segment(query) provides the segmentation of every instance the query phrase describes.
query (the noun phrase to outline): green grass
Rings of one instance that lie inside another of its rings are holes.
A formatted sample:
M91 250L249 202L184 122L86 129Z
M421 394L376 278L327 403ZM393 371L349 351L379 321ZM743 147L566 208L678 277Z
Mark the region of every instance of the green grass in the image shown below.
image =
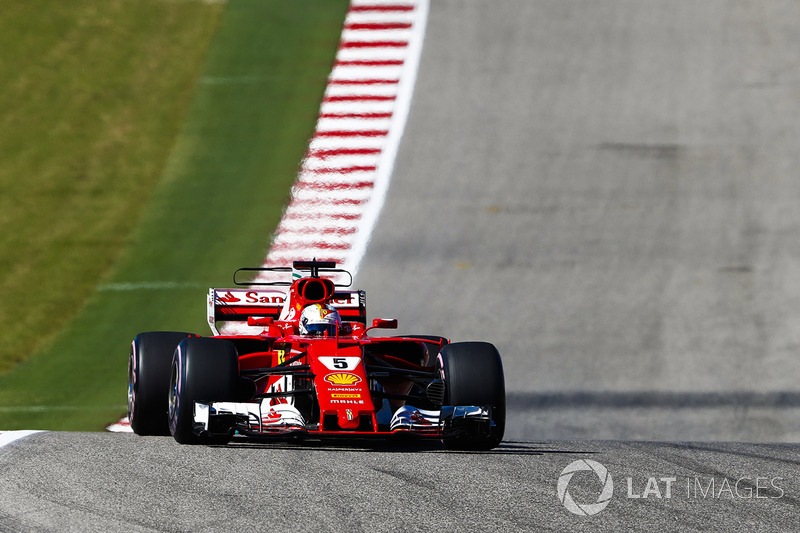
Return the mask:
M45 312L33 315L24 305L4 318L12 322L24 308L28 328L33 328L33 355L0 378L0 428L98 430L124 413L127 358L130 341L140 331L170 329L208 333L205 317L205 296L208 286L229 285L234 268L261 263L313 129L326 79L330 70L348 1L230 0L207 52L200 76L188 74L186 79L198 81L190 98L187 89L161 93L160 102L129 112L129 116L156 115L149 120L169 122L182 115L180 98L190 102L179 130L159 138L166 146L158 159L143 151L139 144L109 150L132 166L153 167L151 185L136 193L118 177L96 188L68 173L65 178L48 180L32 170L52 197L64 197L75 187L84 187L87 200L71 203L52 230L59 235L36 245L41 253L53 257L49 262L21 266L3 251L3 290L14 287L25 297L29 288L44 283L52 290L68 285L66 295L45 305ZM219 4L165 1L147 3L164 9L175 4L202 10L218 9ZM175 53L185 59L175 69L187 68L189 48L204 48L204 42L183 42ZM3 177L3 188L14 188L13 197L24 198L25 185ZM96 210L111 212L90 230L85 220ZM116 289L165 282L175 282L171 288L122 290ZM126 53L133 61L153 62L139 47ZM48 214L57 202L45 206L31 199L29 208ZM89 158L102 148L103 135L85 152ZM104 102L102 108L86 107L103 118L110 112ZM94 51L75 64L94 63ZM173 105L179 109L169 120L164 116ZM119 208L105 205L111 198L119 202ZM118 3L131 9L139 1ZM5 271L19 271L16 281ZM48 314L68 315L51 321ZM48 150L42 148L40 158L46 158ZM27 341L13 341L19 349ZM209 13L211 29L215 13Z
M0 324L0 375L44 346L80 309L99 278L105 275L129 240L129 235L162 171L181 124L208 44L219 24L223 6L190 1L139 0L54 2L47 0L15 0L3 2L0 29L0 195Z

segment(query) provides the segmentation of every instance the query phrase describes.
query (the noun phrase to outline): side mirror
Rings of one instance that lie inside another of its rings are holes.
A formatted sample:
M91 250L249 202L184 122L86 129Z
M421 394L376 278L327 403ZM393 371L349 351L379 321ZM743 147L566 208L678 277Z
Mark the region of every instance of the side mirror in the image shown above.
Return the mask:
M398 325L398 319L373 319L372 328L387 329L397 329Z
M373 319L371 327L364 329L360 332L360 337L365 337L367 332L372 329L397 329L398 325L398 319Z
M274 321L273 317L259 317L249 316L247 319L248 326L257 326L264 327L268 326L273 325Z

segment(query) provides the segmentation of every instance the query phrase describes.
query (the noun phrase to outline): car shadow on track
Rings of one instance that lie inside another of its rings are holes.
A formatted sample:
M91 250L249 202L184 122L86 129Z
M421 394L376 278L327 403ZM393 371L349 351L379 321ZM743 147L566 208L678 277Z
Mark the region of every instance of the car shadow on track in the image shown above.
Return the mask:
M307 439L264 441L252 441L235 439L228 444L220 447L235 449L239 448L249 450L259 449L268 450L310 450L322 452L355 452L408 453L441 453L451 455L511 455L522 456L560 454L592 454L597 452L589 450L567 450L549 447L547 444L521 441L502 441L499 446L491 450L447 450L439 441L366 441L362 442L344 441L324 441Z

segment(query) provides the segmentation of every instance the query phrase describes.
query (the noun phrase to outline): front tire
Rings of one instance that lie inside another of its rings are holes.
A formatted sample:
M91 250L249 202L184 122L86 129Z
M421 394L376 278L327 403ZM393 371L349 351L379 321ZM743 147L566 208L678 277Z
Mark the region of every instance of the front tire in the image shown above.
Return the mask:
M172 360L174 352L179 343L191 335L191 333L164 331L139 333L133 341L129 357L128 374L128 416L133 432L139 435L169 435L168 414L168 393Z
M487 430L477 431L443 439L445 446L451 449L488 450L497 446L502 440L505 428L506 412L504 376L501 358L496 348L491 344L483 342L461 342L445 345L440 353L438 362L445 384L445 392L444 405L455 406L490 406L492 414L492 426Z
M186 339L178 345L173 358L169 390L169 429L174 439L181 444L224 444L230 440L230 435L220 436L202 436L194 433L194 402L214 402L235 401L237 397L237 386L239 382L238 356L234 344L227 340L195 337Z

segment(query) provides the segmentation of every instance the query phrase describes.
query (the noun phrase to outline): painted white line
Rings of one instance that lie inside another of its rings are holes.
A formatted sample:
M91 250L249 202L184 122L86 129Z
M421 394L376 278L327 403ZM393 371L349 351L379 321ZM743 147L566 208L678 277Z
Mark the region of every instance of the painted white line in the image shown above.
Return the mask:
M337 57L337 61L364 61L391 60L404 61L406 48L391 47L373 48L373 49L352 47L354 48L341 49Z
M342 40L346 42L378 41L383 42L388 42L405 41L411 38L411 33L410 29L389 29L385 30L381 29L374 30L368 29L362 29L346 29L342 34ZM382 23L376 23L376 25Z
M319 150L327 150L331 151L335 150L354 149L376 149L381 150L384 143L384 137L348 137L318 136L311 139L309 146L309 153Z
M335 131L355 131L365 129L365 125L370 130L388 130L392 124L391 117L386 117L372 118L368 116L364 117L351 115L357 115L357 113L341 113L337 116L320 118L317 126L320 131L328 130ZM370 120L366 124L365 120Z
M389 112L390 116L394 108L394 101L373 101L369 102L365 101L360 102L352 101L338 101L334 102L323 102L321 110L321 114L385 114Z
M319 155L307 158L303 165L303 170L312 172L329 168L339 168L341 169L362 166L368 167L377 165L379 159L378 154L349 155L345 152L332 152L327 155L321 156Z
M330 85L325 93L325 97L329 99L335 97L350 96L355 97L359 96L384 97L396 97L398 82L393 82L391 83L381 83L358 85L355 84L351 85L344 84Z
M16 430L14 431L0 431L0 449L7 445L13 442L21 439L36 433L42 432L37 430Z
M344 65L334 67L330 78L337 79L349 79L353 80L364 79L398 79L402 73L402 68L398 65L378 66Z

